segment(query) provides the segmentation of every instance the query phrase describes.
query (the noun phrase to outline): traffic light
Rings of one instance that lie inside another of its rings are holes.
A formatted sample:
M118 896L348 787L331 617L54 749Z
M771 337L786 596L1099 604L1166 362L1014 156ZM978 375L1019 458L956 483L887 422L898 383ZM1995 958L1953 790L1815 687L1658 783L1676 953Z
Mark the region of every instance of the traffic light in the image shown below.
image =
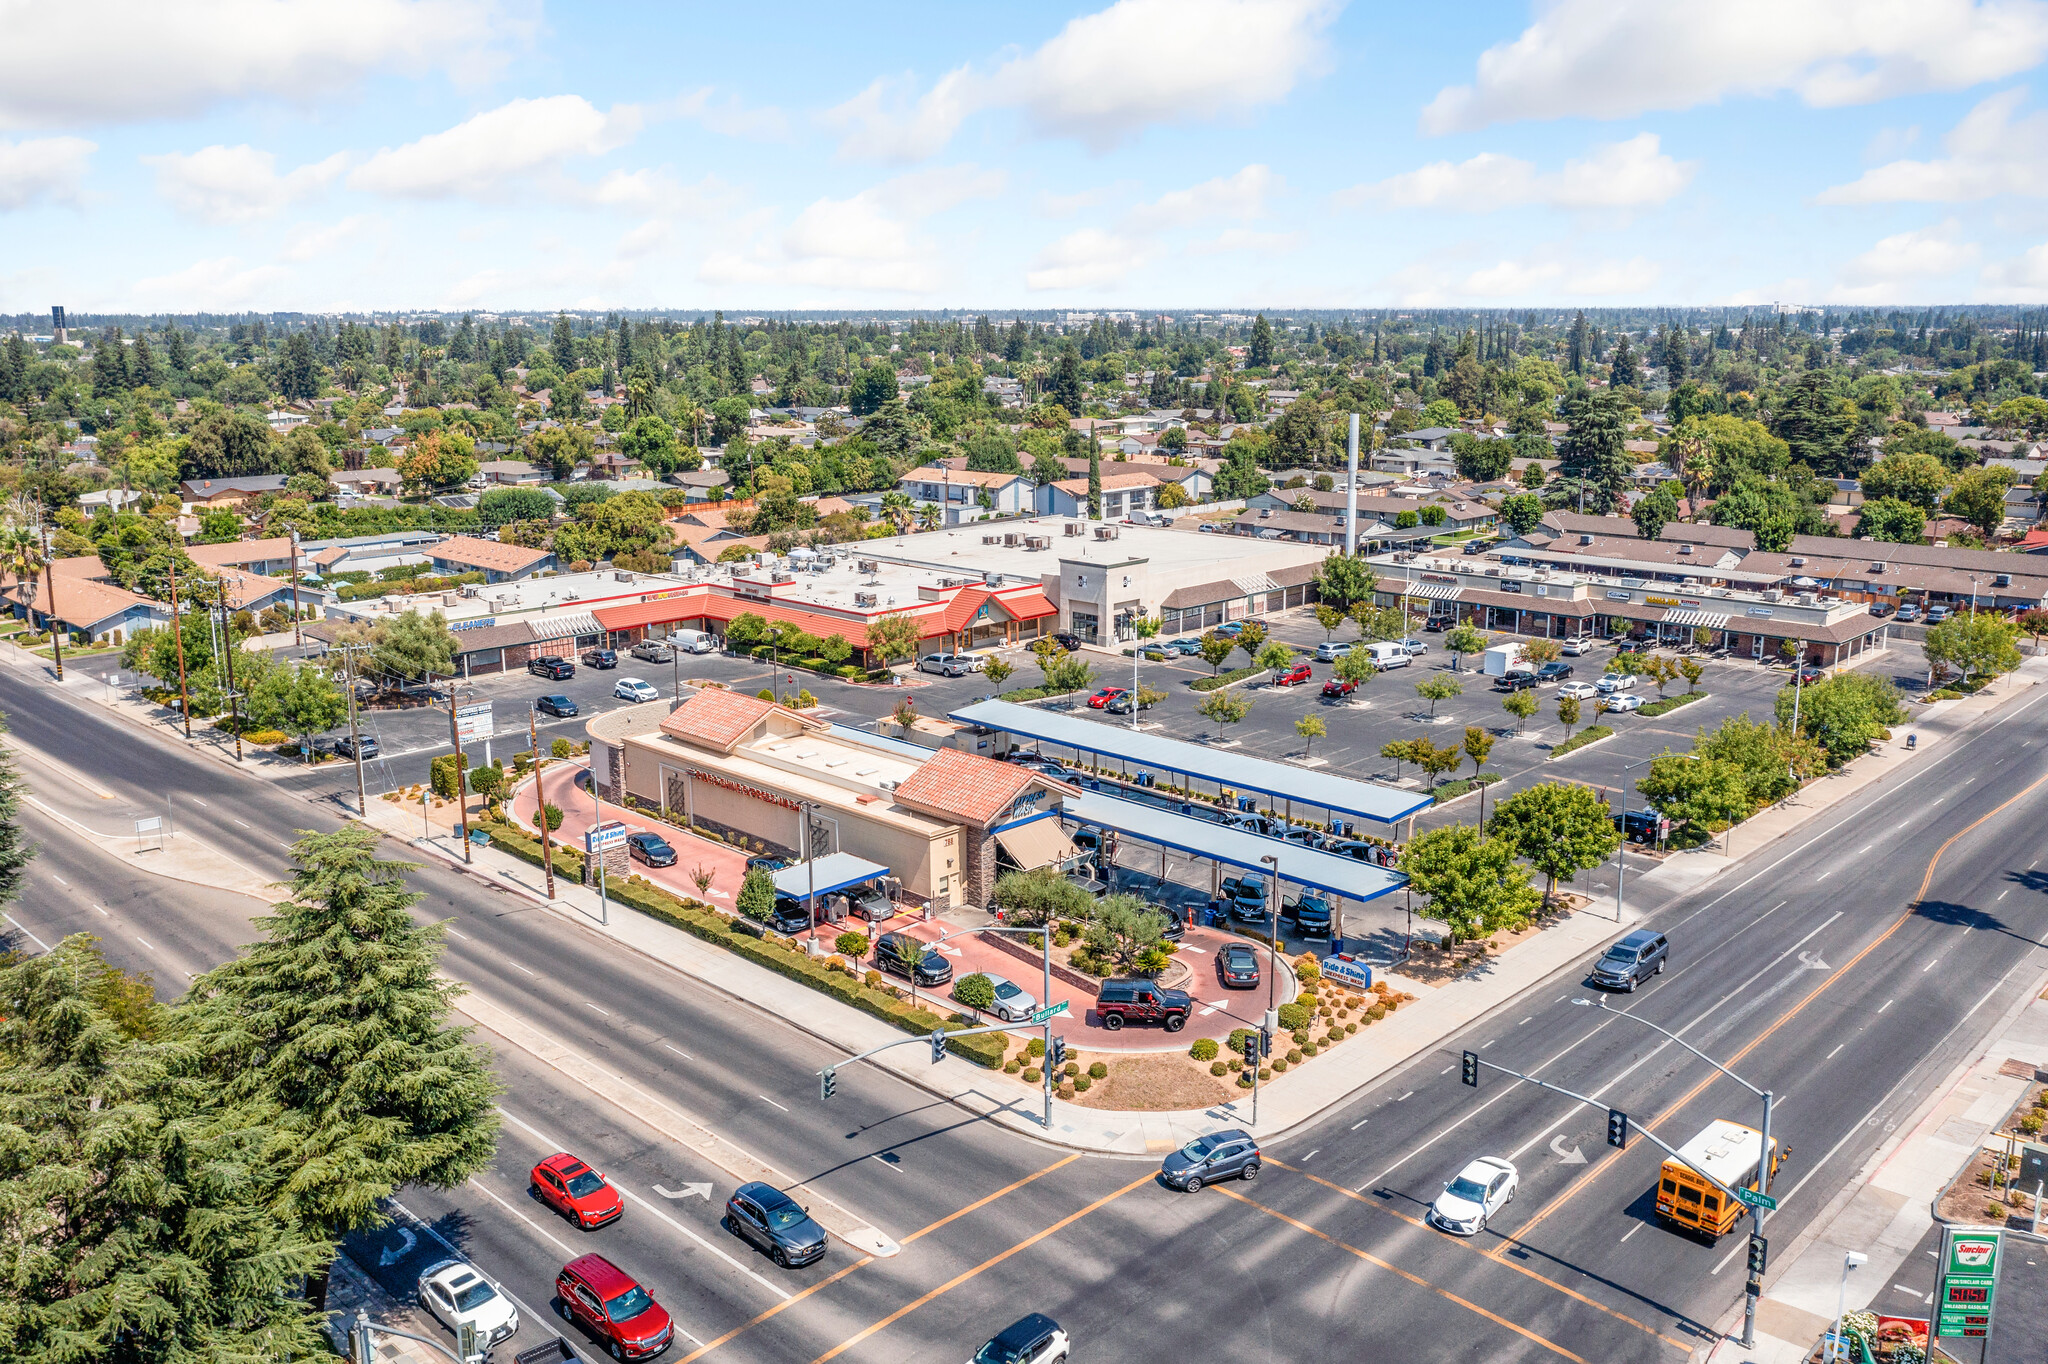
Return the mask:
M1270 1058L1272 1051L1273 1035L1270 1029L1260 1027L1259 1035L1260 1054L1262 1058Z
M1475 1051L1466 1050L1461 1053L1461 1079L1463 1084L1470 1087L1477 1087L1479 1074L1479 1059Z
M828 1100L833 1097L836 1090L836 1069L829 1067L821 1071L821 1100Z
M1624 1111L1617 1109L1610 1109L1608 1113L1607 1144L1618 1150L1625 1149L1628 1137L1628 1119Z
M1242 1050L1246 1065L1255 1069L1259 1060L1259 1050L1260 1046L1257 1034L1250 1030L1246 1030L1242 1036Z
M932 1062L936 1064L944 1059L946 1047L946 1033L940 1029L934 1029L929 1035Z
M1747 1272L1752 1279L1760 1279L1765 1272L1767 1263L1767 1238L1753 1234L1749 1237L1747 1260Z
M1065 1064L1067 1053L1067 1045L1065 1039L1054 1036L1047 1054L1048 1063L1048 1071L1057 1070Z

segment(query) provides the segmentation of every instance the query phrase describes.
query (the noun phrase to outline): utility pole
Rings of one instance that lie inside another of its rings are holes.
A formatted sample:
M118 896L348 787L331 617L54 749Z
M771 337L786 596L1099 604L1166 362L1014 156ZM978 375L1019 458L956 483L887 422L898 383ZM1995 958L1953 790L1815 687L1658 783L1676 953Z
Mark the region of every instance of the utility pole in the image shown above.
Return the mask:
M42 540L44 566L45 588L50 600L48 619L50 629L56 680L62 683L64 674L61 653L61 641L62 629L54 594L54 573L48 524L39 524Z
M182 618L180 613L177 590L175 557L170 562L169 580L171 613L178 669L179 689L185 736L188 740L192 738L189 694L187 686L185 655L183 645Z
M363 759L358 722L353 656L355 652L367 648L365 644L339 646L344 660L345 688L348 706L352 756L354 761L359 797L358 816L367 820L367 801Z
M530 751L534 762L537 809L537 818L543 849L543 861L547 899L555 899L555 886L551 855L551 844L544 787L541 777L541 759L538 747L536 712L529 703Z
M457 688L454 676L450 674L449 709L451 740L454 751L453 773L458 826L461 835L465 864L470 864L473 860L466 817L466 780L457 714Z
M237 763L244 761L238 705L239 696L234 679L234 656L238 648L233 636L226 578L224 575L219 585L219 600L221 612L221 633L223 637L228 698L230 702L231 724L235 737Z
M299 531L294 527L289 533L291 552L290 559L293 606L294 647L303 647L303 634L301 624L301 601L299 587Z

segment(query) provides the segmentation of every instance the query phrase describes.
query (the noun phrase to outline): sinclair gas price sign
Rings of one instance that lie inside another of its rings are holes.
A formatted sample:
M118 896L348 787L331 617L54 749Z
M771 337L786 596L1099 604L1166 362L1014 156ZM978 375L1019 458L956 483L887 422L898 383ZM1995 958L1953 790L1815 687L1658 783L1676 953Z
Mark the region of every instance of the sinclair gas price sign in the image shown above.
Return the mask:
M1936 1301L1937 1312L1934 1335L1941 1338L1984 1338L1990 1334L2002 1242L2001 1230L1951 1227L1945 1230L1940 1259L1941 1273Z

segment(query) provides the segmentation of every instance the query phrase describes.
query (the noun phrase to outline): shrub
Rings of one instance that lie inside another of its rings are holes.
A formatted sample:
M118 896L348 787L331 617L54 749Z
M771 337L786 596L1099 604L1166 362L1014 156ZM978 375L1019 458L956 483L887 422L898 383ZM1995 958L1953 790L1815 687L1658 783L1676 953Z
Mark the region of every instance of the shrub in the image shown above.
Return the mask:
M1375 1022L1383 1019L1386 1015L1388 1006L1385 1002L1375 1004L1366 1010L1366 1017Z
M552 743L550 749L551 756L556 759L566 759L572 755L573 749L571 742L565 738L555 738Z
M1224 1061L1216 1061L1210 1065L1210 1072L1212 1076L1219 1077L1226 1075L1229 1071L1229 1067Z
M2017 1124L2019 1131L2028 1136L2034 1136L2041 1131L2043 1124L2043 1117L2038 1113L2028 1113L2019 1120Z
M1026 1067L1022 1073L1022 1077L1025 1082L1034 1084L1039 1082L1042 1078L1042 1071L1036 1067Z
M851 959L858 960L865 956L868 946L868 939L866 935L855 932L843 932L834 939L834 948L836 952Z
M1388 1012L1394 1012L1405 1000L1406 996L1390 993L1384 998L1384 1006Z
M1294 1032L1306 1027L1311 1017L1309 1006L1297 1001L1281 1005L1278 1011L1278 1018L1281 1031Z
M1195 1040L1190 1049L1190 1056L1197 1061L1208 1061L1213 1060L1218 1056L1220 1048L1216 1039L1206 1038Z
M1033 1058L1043 1057L1045 1050L1044 1038L1030 1038L1027 1049L1028 1055Z
M1086 1092L1092 1087L1093 1081L1089 1076L1079 1076L1072 1081L1071 1089L1076 1093Z
M1302 1047L1291 1048L1286 1054L1286 1060L1291 1064L1297 1064L1302 1060L1304 1053L1303 1047L1308 1044L1304 1043Z
M1258 1073L1258 1079L1263 1080L1270 1079L1273 1073L1271 1067L1262 1067Z
M1356 1033L1359 1025L1355 1022L1345 1023L1343 1030L1346 1036L1352 1035Z
M1080 1072L1080 1068L1077 1061L1067 1061L1060 1072L1067 1077L1071 1078L1077 1076Z
M987 975L977 972L960 979L954 988L954 997L962 1004L973 1009L987 1009L993 1006L994 994L993 985Z
M1006 1074L1015 1075L1019 1074L1022 1068L1021 1062L1014 1058L1005 1063L1004 1070Z
M1060 1099L1069 1101L1073 1099L1077 1091L1073 1083L1062 1083L1055 1092Z
M1243 1089L1249 1089L1253 1087L1253 1079L1250 1071L1244 1071L1239 1074L1237 1082L1238 1086Z
M1313 953L1303 953L1292 965L1298 981L1306 985L1321 979L1320 967Z
M1228 1034L1228 1050L1235 1055L1242 1055L1246 1038L1256 1036L1256 1031L1246 1028L1235 1028Z
M1269 1073L1282 1073L1287 1069L1290 1063L1284 1058L1274 1058L1268 1071L1261 1071L1262 1077ZM1294 1053L1297 1057L1300 1053Z
M1305 1025L1291 1034L1291 1040L1297 1045L1305 1044L1308 1040L1309 1034Z
M242 737L249 744L263 746L281 744L287 742L291 736L282 731L271 729L256 729L244 733Z
M1098 1080L1106 1078L1109 1072L1106 1063L1098 1061L1093 1063L1089 1066L1088 1073L1091 1078Z
M1311 1042L1301 1047L1301 1055L1309 1057L1313 1057L1317 1055L1319 1051L1318 1044Z

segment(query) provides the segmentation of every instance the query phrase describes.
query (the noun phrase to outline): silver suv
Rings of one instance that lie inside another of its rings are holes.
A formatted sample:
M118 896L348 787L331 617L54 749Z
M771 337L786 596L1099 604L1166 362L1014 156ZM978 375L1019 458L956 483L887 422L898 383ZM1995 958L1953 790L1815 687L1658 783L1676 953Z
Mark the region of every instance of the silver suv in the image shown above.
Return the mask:
M1592 982L1601 987L1634 992L1644 980L1662 973L1668 956L1668 943L1664 935L1650 930L1636 930L1612 945L1596 964L1592 972Z

